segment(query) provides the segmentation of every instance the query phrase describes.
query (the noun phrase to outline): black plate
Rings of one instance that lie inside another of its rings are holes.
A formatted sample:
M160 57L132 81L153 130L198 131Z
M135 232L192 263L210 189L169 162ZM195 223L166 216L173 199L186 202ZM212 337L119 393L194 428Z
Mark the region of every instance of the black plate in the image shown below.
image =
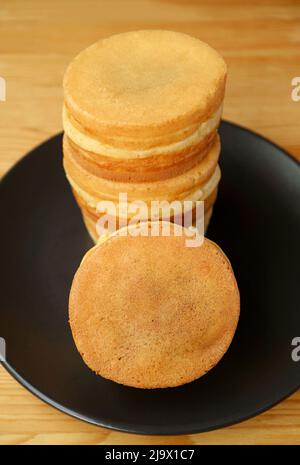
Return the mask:
M1 222L1 290L0 335L6 339L7 361L4 365L17 380L40 398L66 413L95 424L129 432L152 434L180 434L206 431L235 423L255 415L269 408L300 387L300 364L291 360L292 339L300 334L299 287L300 239L300 167L283 150L257 135L235 125L224 122L221 127L222 147L222 178L219 195L208 235L221 246L232 262L241 292L241 316L236 335L230 349L219 364L203 378L182 387L163 390L140 390L122 386L96 376L86 367L74 346L68 324L68 295L73 275L85 252L92 246L62 169L61 134L44 143L19 162L4 178L0 186Z

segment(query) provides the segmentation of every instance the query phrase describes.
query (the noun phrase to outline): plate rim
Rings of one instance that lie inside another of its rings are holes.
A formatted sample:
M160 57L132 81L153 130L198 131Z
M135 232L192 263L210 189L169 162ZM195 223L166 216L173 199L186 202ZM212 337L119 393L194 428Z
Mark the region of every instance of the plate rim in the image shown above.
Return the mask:
M263 407L248 415L243 415L237 419L221 422L213 426L192 428L191 429L183 428L181 431L179 427L177 432L163 432L156 428L156 431L152 430L150 426L148 431L143 427L136 429L135 427L127 426L122 426L116 423L110 424L92 418L74 411L54 400L40 391L23 378L9 363L5 361L0 362L5 369L19 384L36 397L57 410L73 418L96 426L123 433L134 434L144 436L177 436L197 434L214 431L242 423L243 422L256 417L269 410L288 398L300 389L300 385L287 393L274 402L271 402Z

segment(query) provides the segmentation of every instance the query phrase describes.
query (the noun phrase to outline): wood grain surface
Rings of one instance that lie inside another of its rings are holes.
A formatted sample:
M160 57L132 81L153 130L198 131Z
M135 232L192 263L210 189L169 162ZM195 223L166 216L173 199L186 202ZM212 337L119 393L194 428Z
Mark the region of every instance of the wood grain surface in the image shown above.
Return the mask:
M300 103L291 100L292 78L300 75L300 1L256 1L138 0L110 0L104 1L80 0L0 0L0 74L7 82L6 102L0 102L0 175L4 174L13 164L29 150L50 136L61 130L62 76L69 61L79 51L100 38L117 32L145 28L164 28L190 33L206 41L222 53L229 66L229 76L223 117L260 132L286 149L300 160ZM0 444L300 444L300 391L269 411L244 423L209 433L175 437L139 436L114 432L87 424L67 416L38 400L15 381L0 366Z

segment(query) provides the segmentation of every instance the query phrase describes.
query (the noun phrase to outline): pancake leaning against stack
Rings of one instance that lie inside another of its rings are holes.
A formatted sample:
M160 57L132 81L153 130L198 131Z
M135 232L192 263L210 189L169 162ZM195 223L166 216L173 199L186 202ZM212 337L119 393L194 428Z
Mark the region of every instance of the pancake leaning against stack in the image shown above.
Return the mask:
M162 388L178 386L197 379L216 365L226 352L233 338L239 318L240 303L238 287L229 261L217 245L205 238L201 247L187 248L185 234L178 235L178 230L184 232L181 226L168 223L171 228L170 237L161 235L135 236L128 233L138 226L127 226L127 236L120 230L99 243L87 252L74 278L70 294L69 307L70 325L77 348L87 365L97 374L122 384L140 388ZM154 223L144 222L142 228L151 228Z
M69 65L64 78L64 98L63 121L65 134L64 139L64 165L66 173L88 229L93 238L97 240L96 220L103 214L97 210L98 202L109 199L117 205L119 193L127 193L128 201L143 200L149 205L154 200L180 201L189 200L205 200L206 219L210 217L217 194L217 188L220 177L218 162L220 151L220 143L217 131L221 116L226 77L226 66L221 56L213 49L196 38L176 32L157 30L148 30L124 33L101 40L80 53ZM113 210L107 212L116 218L117 227L122 216L122 212ZM173 210L173 221L177 219L181 211Z

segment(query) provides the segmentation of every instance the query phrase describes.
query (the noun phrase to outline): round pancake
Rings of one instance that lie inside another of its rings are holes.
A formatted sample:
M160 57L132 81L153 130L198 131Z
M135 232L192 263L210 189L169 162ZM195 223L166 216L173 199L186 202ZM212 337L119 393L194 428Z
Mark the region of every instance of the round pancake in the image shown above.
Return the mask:
M191 127L208 119L221 105L224 95L226 76L226 65L221 56L211 47L197 39L188 35L176 32L161 30L144 30L118 34L99 41L81 52L69 65L64 78L64 96L66 108L80 127L94 138L108 137L111 145L126 147L128 139L148 139L146 146L152 146L151 138L160 138L160 144L164 145L173 138L169 136L185 129L188 134ZM133 146L129 143L128 149Z
M63 122L64 130L75 143L86 150L105 155L123 159L142 158L150 157L154 155L157 156L165 152L171 152L174 148L177 150L187 149L190 145L195 145L201 142L212 131L218 129L223 108L223 103L221 106L204 121L190 125L172 133L161 136L143 137L145 138L135 137L112 137L105 133L101 135L101 139L93 134L86 128L80 125L78 121L74 118L65 105L63 107Z
M113 138L106 134L101 136L101 138L94 136L86 129L79 124L70 113L64 104L63 111L63 126L65 132L71 140L83 149L104 156L123 160L127 160L164 156L190 150L202 144L205 138L209 136L211 132L216 131L219 125L222 112L222 105L212 114L208 116L206 120L196 124L167 135L158 137L146 138L142 139L138 137L132 138Z
M201 142L195 145L191 145L185 149L164 154L157 155L144 158L130 158L126 159L104 156L100 154L85 150L75 143L65 134L64 138L63 147L67 157L71 151L71 156L75 159L78 164L88 171L97 176L115 181L126 182L137 182L162 180L186 172L201 161L206 156L216 140L217 134L215 129L202 139Z
M158 200L179 200L185 198L189 193L194 191L199 187L205 184L215 172L220 154L220 141L218 135L216 140L203 160L186 172L170 178L150 182L127 182L113 181L109 179L101 178L90 171L75 158L73 153L66 144L66 139L64 139L64 167L68 178L73 188L84 197L88 199L94 197L96 201L103 200L117 200L120 192L126 192L128 196L128 200L140 199L145 201Z
M162 388L178 386L197 379L217 364L229 347L235 332L238 321L240 304L238 287L229 261L217 245L206 239L200 247L185 247L186 236L121 236L120 231L91 250L82 262L73 280L69 302L70 325L75 343L86 364L97 374L121 384L139 388Z

